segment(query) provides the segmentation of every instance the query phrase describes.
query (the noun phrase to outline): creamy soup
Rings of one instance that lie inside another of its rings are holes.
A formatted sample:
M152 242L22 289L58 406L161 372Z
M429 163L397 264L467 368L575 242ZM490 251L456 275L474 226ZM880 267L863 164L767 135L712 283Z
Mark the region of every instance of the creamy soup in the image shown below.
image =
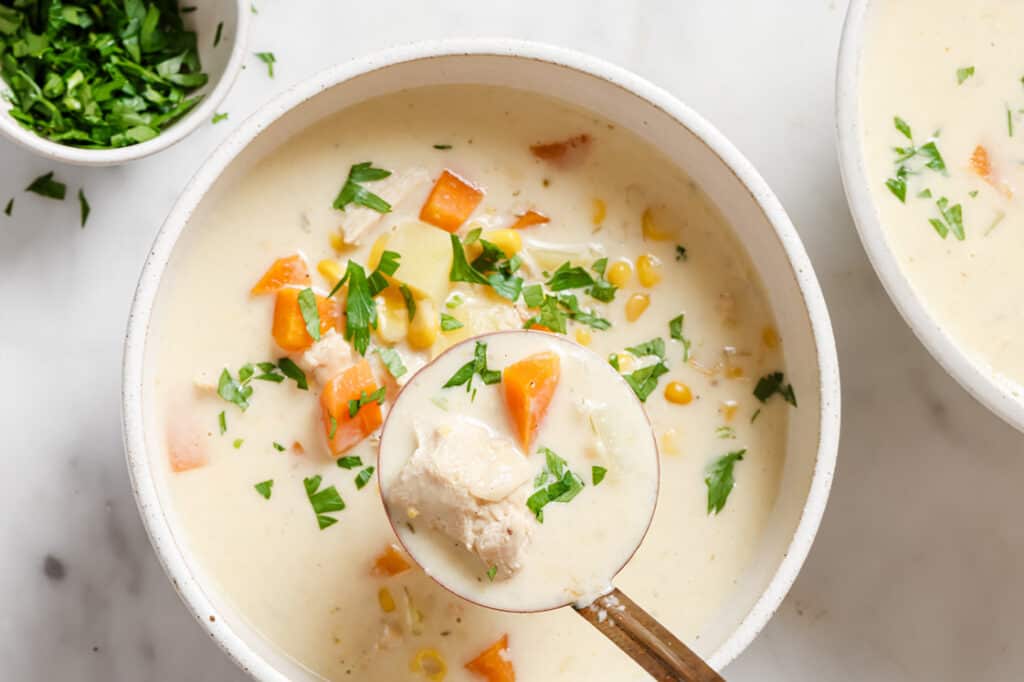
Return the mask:
M611 581L640 544L654 510L658 485L657 449L645 413L630 388L604 359L561 336L540 332L506 332L482 336L452 348L407 383L391 414L380 448L380 484L388 512L403 544L424 569L451 590L479 604L514 611L542 610L574 603L585 605L611 590ZM494 372L485 383L474 375L462 385L452 380L477 360L481 356Z
M786 443L787 412L798 402L785 378L781 337L752 267L716 208L686 175L637 137L589 113L530 93L473 86L416 89L361 103L307 129L264 158L197 215L180 241L162 284L148 345L147 410L169 493L168 506L184 530L181 540L223 597L275 647L316 674L330 679L507 679L513 669L518 680L645 679L641 669L567 609L522 616L474 606L448 592L419 570L397 546L376 482L379 426L411 374L459 340L501 329L541 328L589 348L622 374L649 416L660 449L661 485L657 510L643 545L614 583L689 642L726 602L754 553L776 494ZM578 501L543 508L552 524ZM615 511L622 520L641 512L627 507Z
M1024 188L1024 51L1019 32L1024 23L1024 4L1015 0L977 0L967 3L948 0L878 1L871 4L861 84L861 109L864 155L881 219L895 254L917 291L939 323L979 359L1018 384L1024 382L1024 309L1019 296L1024 276L1019 264L1024 257L1024 215L1019 194Z

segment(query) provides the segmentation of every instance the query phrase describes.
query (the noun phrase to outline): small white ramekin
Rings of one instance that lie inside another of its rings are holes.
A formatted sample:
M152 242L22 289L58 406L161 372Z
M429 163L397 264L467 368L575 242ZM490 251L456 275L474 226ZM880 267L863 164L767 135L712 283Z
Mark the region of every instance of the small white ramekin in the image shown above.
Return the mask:
M198 50L204 72L208 74L209 80L205 86L194 93L203 95L202 102L151 140L125 147L106 149L83 149L51 141L24 127L8 113L12 105L3 94L8 91L7 85L0 78L0 134L22 147L42 157L59 162L84 166L108 166L121 164L148 156L167 148L184 138L204 122L210 121L217 108L230 89L244 61L251 10L249 0L205 0L196 4L196 10L183 16L186 26L197 32ZM220 40L217 46L213 45L219 23L223 23Z

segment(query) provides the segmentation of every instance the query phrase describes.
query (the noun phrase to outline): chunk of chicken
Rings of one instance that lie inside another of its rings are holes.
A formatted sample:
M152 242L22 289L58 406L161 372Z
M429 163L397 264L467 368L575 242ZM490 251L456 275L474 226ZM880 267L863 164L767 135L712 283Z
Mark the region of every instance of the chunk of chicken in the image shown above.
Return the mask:
M432 178L426 169L418 167L394 173L381 181L367 184L366 189L381 197L391 205L393 209L407 199L412 199L419 195L424 200ZM350 203L343 211L339 229L346 244L358 245L363 237L375 232L372 228L382 224L383 214L373 209Z
M468 551L476 555L488 568L497 567L497 578L508 578L521 568L524 551L529 542L535 521L526 506L527 484L531 477L531 470L527 460L511 441L493 435L487 427L466 418L453 418L429 430L417 424L418 447L404 466L389 493L388 503L421 523L425 522L455 540Z
M296 363L308 374L312 373L316 381L321 384L325 384L352 364L352 348L336 330L331 329L297 358Z

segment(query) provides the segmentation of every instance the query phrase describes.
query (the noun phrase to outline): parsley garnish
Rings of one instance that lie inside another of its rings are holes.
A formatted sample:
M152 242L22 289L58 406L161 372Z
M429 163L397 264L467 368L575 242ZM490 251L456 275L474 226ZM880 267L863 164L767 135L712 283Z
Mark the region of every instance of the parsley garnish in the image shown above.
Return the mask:
M229 113L218 113L220 112L214 114L212 118L212 124L216 124L223 120L227 120L229 117Z
M53 179L54 173L51 171L35 179L25 190L39 195L45 197L58 200L64 200L66 193L66 185Z
M220 435L224 435L227 429L226 416L225 411L221 411L218 416L218 420L219 430Z
M464 327L463 323L454 317L445 313L441 313L440 322L440 327L443 332L453 331Z
M352 399L348 401L348 414L350 418L355 417L357 413L361 410L363 406L376 402L381 405L385 399L386 388L382 386L369 394L364 391L362 391L358 399Z
M956 74L958 85L963 84L964 82L975 74L975 66L970 66L957 69Z
M941 197L935 202L940 214L940 218L930 218L929 221L938 234L945 239L951 231L956 239L962 241L965 239L965 232L963 223L962 208L961 204L949 205L949 200L945 197Z
M273 442L272 443L272 447L276 450L280 452L284 452L286 448L281 444L275 441Z
M399 285L399 290L407 307L408 319L411 323L415 317L416 309L416 302L411 290L406 284L403 283Z
M290 358L284 357L278 360L278 366L281 372L287 377L293 379L296 383L298 389L303 390L308 390L308 382L305 374L301 368L293 361ZM264 368L264 364L273 366L269 363L260 363L261 369ZM264 379L264 376L257 376L256 379Z
M675 253L676 251L675 260L678 261L686 261L688 257L687 250L684 246L680 245L675 245Z
M899 146L892 148L896 155L895 163L897 167L894 176L886 180L885 185L901 203L906 203L908 177L926 168L943 174L947 174L947 166L934 138L919 146L915 145L910 125L905 120L894 116L894 126L899 133L910 142L909 146ZM961 204L950 205L947 197L942 197L936 202L940 214L940 218L930 218L929 223L944 240L951 231L958 240L965 239ZM916 195L922 198L930 198L933 194L926 188ZM922 160L924 165L914 168L909 164L916 159ZM974 73L971 66L970 73L965 78ZM1013 121L1008 119L1011 126Z
M641 368L623 377L630 386L641 401L645 401L657 386L658 381L660 377L669 371L665 363L659 361L658 363Z
M316 297L311 288L305 288L298 294L298 305L304 321L307 332L315 341L319 341L321 337L320 327L321 323Z
M691 341L683 335L683 329L685 321L685 314L680 314L669 321L669 332L671 338L680 342L683 347L683 363L688 362L691 346Z
M338 459L336 463L339 468L348 469L353 469L362 466L362 459L358 456L345 456Z
M463 297L458 293L456 292L451 294L448 298L445 303L445 307L450 310L452 310L460 306L464 301Z
M333 485L318 491L322 480L320 474L303 480L306 494L315 514L320 531L336 523L338 519L326 515L332 512L338 512L345 509L345 503Z
M736 433L734 428L730 426L723 425L716 428L715 432L718 439L736 439Z
M328 440L333 441L337 432L338 424L336 417L332 414L329 414L329 422L330 426L328 434Z
M332 296L347 282L345 339L350 340L361 355L365 355L370 339L370 328L377 329L377 308L372 298L389 286L385 275L393 276L399 267L400 254L392 251L384 251L376 270L368 278L362 266L350 258L345 274L328 295Z
M487 365L487 343L476 341L474 351L474 359L468 362L457 370L455 374L444 384L443 388L447 388L465 385L467 392L471 392L473 375L478 375L485 386L501 382L501 372L489 369Z
M254 55L267 65L268 69L268 74L270 78L274 78L274 65L276 62L276 58L273 52L258 52Z
M717 515L723 509L735 483L733 474L735 462L743 460L746 449L728 453L714 461L705 474L705 483L708 489L707 510L708 515L713 513Z
M541 448L537 451L545 454L545 465L534 481L534 487L538 489L527 499L526 505L532 511L539 522L543 523L544 516L543 509L547 504L554 502L566 503L572 500L585 487L582 479L576 474L568 469L566 461L548 448Z
M465 254L464 245L455 234L450 235L453 253L453 260L449 275L450 280L491 286L498 295L513 301L517 300L523 285L523 279L515 275L521 264L518 255L504 260L504 252L491 242L479 238L479 229L472 231L467 237L466 243L479 240L483 250L471 265L467 260Z
M244 439L240 438L233 440L233 445L234 449L240 449L243 443L244 443Z
M634 356L639 358L649 356L654 356L664 360L665 358L665 347L663 339L658 337L632 347L627 347L626 350Z
M564 293L553 296L544 294L538 285L532 285L524 289L524 299L529 307L537 307L539 312L524 323L524 328L528 329L536 325L546 328L553 332L566 334L568 318L598 330L607 330L612 325L608 320L580 307L576 295ZM539 294L541 300L539 304L535 306L530 304L535 301Z
M83 229L91 211L91 208L82 189L80 189L78 193L78 197L80 205L80 225Z
M448 150L452 149L452 145L448 144L436 144L432 147L437 150Z
M760 402L764 403L773 395L777 393L787 402L796 408L797 402L792 385L788 384L783 385L784 375L782 372L774 372L761 377L753 390L753 394Z
M572 267L568 261L558 267L546 283L547 287L554 292L563 291L569 289L581 288L593 285L595 282L592 276L580 266Z
M271 498L274 481L271 479L258 483L254 485L255 490L265 499L269 500Z
M370 480L375 470L375 468L371 466L363 469L358 473L355 479L355 484L358 489L362 489Z
M213 43L213 47L217 47L221 41L223 29L224 22L222 21L218 23L216 28L215 35Z
M587 289L587 293L592 297L600 301L607 303L614 300L617 288L605 279L605 274L607 266L607 258L602 258L592 263L592 270L598 275L595 279L593 285Z
M343 210L350 204L354 204L374 210L380 213L387 213L391 211L391 205L381 197L364 188L361 183L378 181L391 176L391 171L373 167L372 162L368 161L353 165L350 169L347 179L332 205L334 209Z
M751 424L753 424L755 420L759 417L761 413L761 409L759 408L755 410L755 411L752 415L750 421Z
M5 207L4 211L5 215L10 216L12 212L14 204L14 198L10 198Z
M498 568L495 564L488 569L486 574L489 581L492 583L497 573Z
M607 468L595 465L592 468L592 483L595 487L602 482L606 476Z
M374 351L379 357L390 374L396 379L402 376L407 372L407 368L403 364L400 354L392 348L375 348Z
M234 404L244 411L249 407L249 400L253 390L249 383L253 375L252 365L245 365L239 371L239 379L235 379L227 368L223 369L218 381L218 395L223 399Z

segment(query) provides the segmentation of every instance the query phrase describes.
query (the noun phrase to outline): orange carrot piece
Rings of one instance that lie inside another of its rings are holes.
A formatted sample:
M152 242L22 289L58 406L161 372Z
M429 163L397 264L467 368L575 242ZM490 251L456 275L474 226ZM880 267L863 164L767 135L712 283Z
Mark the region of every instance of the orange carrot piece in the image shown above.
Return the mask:
M310 283L310 276L306 262L299 253L291 256L277 259L252 288L251 295L259 295L273 293L285 286L290 284L304 286Z
M979 176L987 181L991 180L992 173L991 162L987 149L981 145L977 145L973 152L970 161L971 169Z
M550 328L542 324L534 322L529 327L530 330L535 330L547 332L553 332Z
M565 163L586 150L591 141L591 137L585 133L557 142L531 145L530 149L534 156L542 160L557 163Z
M167 438L167 449L170 465L173 472L178 473L204 466L208 461L208 456L196 433L183 428L180 424L171 424Z
M522 229L541 224L551 222L548 217L538 212L531 209L518 216L516 221L509 227L512 229Z
M294 287L283 287L277 291L273 317L272 334L277 345L286 351L293 352L304 350L312 345L314 340L309 334L299 306L298 297L301 290ZM320 318L320 332L322 336L332 329L337 329L340 319L340 314L337 302L324 296L316 295L317 306Z
M411 568L411 564L409 562L394 544L390 544L382 553L375 558L372 574L376 576L391 577L403 573Z
M442 173L436 182L420 212L420 220L438 227L449 232L455 232L470 216L485 196L483 191L457 175L446 169Z
M515 682L515 671L508 650L508 635L505 634L472 660L465 664L466 669L490 682Z
M558 355L551 352L541 352L527 357L506 367L503 371L502 380L505 402L513 428L525 452L529 453L533 439L546 413L559 381L560 375L560 364Z
M349 415L349 401L359 399L364 392L369 397L378 387L369 362L364 358L337 375L324 386L320 398L322 410L322 420L330 451L333 456L337 457L361 441L379 427L383 421L380 405L375 401L364 404L354 416Z

